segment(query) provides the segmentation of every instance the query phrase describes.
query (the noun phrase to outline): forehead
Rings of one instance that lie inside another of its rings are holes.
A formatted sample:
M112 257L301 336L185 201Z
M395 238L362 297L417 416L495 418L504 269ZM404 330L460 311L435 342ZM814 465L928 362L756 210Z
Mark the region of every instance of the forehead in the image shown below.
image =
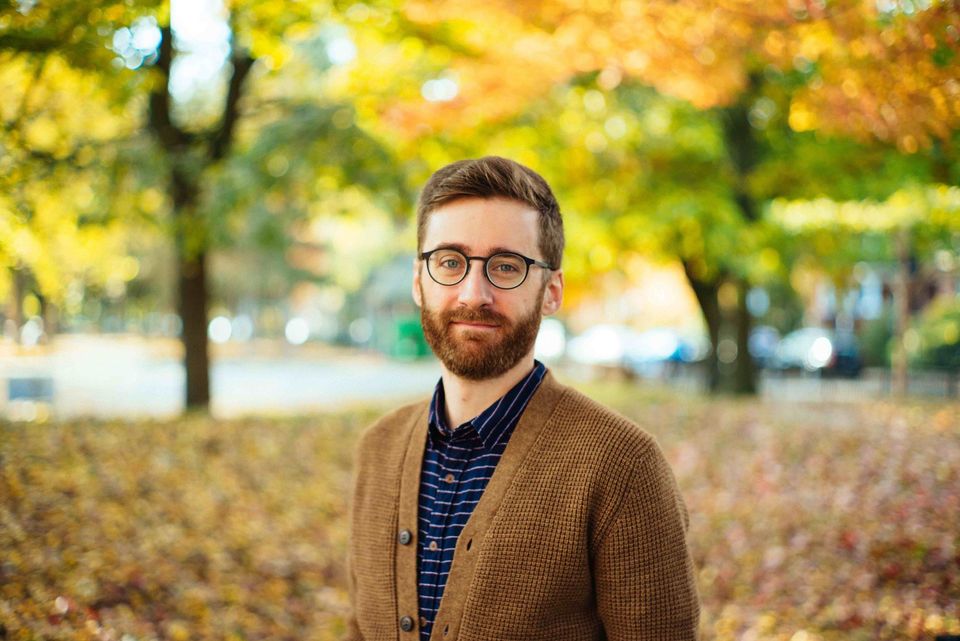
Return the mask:
M483 199L479 198L465 198L450 202L432 211L427 218L423 244L424 251L448 244L464 245L470 252L484 252L494 249L509 249L530 256L538 256L538 212L530 206L518 201L500 198Z

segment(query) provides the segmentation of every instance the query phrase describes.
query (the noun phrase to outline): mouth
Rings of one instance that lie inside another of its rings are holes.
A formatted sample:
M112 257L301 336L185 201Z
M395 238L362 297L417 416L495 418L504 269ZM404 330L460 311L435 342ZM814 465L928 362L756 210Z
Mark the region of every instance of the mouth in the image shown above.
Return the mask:
M450 324L462 327L472 329L487 330L491 330L495 329L500 326L495 324L467 321L454 321Z

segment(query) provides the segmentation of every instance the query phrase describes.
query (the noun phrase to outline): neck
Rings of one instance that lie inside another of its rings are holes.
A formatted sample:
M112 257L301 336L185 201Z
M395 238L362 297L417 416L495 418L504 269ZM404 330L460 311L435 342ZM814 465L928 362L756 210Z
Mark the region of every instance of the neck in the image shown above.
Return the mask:
M479 381L466 379L453 374L443 367L442 374L447 425L452 429L475 417L505 394L533 369L535 363L532 350L513 367L499 377Z

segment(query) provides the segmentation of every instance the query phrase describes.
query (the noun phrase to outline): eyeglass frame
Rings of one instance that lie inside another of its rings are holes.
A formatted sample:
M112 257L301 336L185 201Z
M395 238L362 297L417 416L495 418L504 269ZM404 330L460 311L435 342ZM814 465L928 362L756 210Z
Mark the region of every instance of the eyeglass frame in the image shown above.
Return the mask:
M426 262L427 273L433 281L439 285L450 287L457 285L464 281L469 273L473 260L480 260L483 264L483 274L487 281L497 289L508 291L518 288L524 283L529 275L531 264L552 271L556 271L554 267L542 261L528 257L513 251L499 251L487 256L470 256L455 247L441 246L432 250L420 253L418 258ZM490 260L497 256L510 255L515 256L523 260L526 266L526 271L520 282L511 287L502 287L494 282L487 270ZM466 268L460 279L453 283L441 283L432 273L430 269L429 256L441 250L456 252L466 259Z

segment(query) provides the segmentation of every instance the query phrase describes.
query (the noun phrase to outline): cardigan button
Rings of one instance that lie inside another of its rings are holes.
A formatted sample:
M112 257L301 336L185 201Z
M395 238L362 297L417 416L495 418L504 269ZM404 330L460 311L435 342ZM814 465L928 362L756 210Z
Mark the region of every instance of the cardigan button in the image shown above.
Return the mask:
M414 624L414 620L409 616L404 616L400 618L399 624L402 631L407 632L413 630Z
M412 535L410 531L405 529L398 533L398 540L400 544L404 545L408 545L412 540Z

